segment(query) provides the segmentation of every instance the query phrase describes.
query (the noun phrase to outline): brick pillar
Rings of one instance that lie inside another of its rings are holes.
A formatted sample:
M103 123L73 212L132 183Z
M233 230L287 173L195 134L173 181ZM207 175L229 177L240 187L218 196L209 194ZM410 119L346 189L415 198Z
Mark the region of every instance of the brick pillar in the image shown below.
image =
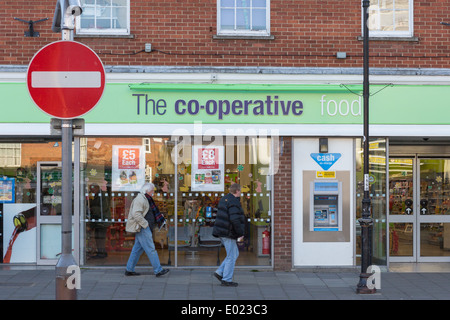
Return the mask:
M292 137L283 137L283 146L280 136L280 149L279 162L278 171L274 177L274 184L273 188L274 194L274 227L272 233L274 240L274 248L273 257L275 270L292 270L292 165Z

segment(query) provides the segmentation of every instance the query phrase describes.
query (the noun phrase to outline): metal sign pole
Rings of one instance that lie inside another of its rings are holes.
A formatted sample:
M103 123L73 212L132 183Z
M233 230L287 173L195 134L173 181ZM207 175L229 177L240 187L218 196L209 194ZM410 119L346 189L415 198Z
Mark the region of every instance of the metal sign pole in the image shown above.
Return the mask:
M364 174L364 193L362 203L362 215L359 221L361 228L361 268L360 279L356 289L357 293L366 294L372 294L376 292L376 290L373 286L368 284L371 274L366 272L372 263L372 236L373 220L371 217L371 204L369 178L369 103L369 50L368 9L370 6L370 0L362 0L363 12L363 86L364 108L364 134L363 146L364 162L363 172Z
M61 239L62 253L56 266L56 300L77 300L77 289L72 286L69 288L68 284L71 274L67 273L70 266L76 266L76 262L72 254L72 206L73 200L72 159L72 147L73 127L71 119L63 119L61 125L62 151L62 203L61 226ZM72 1L62 0L57 2L57 8L54 15L58 15L58 8L60 8L61 29L62 35L62 40L72 41L74 24L73 22L76 6L72 6ZM80 9L79 14L82 14Z
M68 288L68 283L70 275L67 271L70 266L77 265L72 253L72 198L73 200L72 191L72 135L72 120L63 120L61 125L62 147L62 198L61 231L61 237L62 253L56 266L56 300L77 300L77 290L74 288Z

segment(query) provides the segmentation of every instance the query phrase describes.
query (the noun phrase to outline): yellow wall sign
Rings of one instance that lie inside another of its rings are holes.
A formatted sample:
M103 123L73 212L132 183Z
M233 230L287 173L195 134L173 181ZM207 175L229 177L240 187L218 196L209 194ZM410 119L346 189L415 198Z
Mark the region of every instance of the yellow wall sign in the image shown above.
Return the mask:
M335 179L336 177L336 172L334 171L316 171L316 178L320 178Z

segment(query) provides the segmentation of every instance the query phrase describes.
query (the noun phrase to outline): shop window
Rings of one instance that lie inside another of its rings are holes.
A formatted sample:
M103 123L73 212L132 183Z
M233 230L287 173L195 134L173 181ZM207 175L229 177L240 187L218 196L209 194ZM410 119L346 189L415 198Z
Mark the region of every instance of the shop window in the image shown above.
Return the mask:
M380 0L370 1L370 6L368 10L369 16L368 23L369 33L370 37L409 37L413 36L413 0L394 0L390 1Z
M81 4L83 11L82 15L78 16L76 19L76 31L77 35L128 35L130 32L130 0L81 0Z
M218 35L233 35L237 36L241 35L246 36L265 36L270 35L270 0L218 0L218 12L217 17Z
M36 235L37 201L37 183L38 179L37 172L37 166L38 162L54 161L61 161L61 148L54 141L47 143L20 143L0 144L0 263L36 263L36 253L37 239Z
M245 138L241 139L230 146L194 145L194 141L184 150L169 138L137 138L97 137L87 139L86 156L87 162L81 166L82 195L81 199L82 221L82 263L88 265L125 265L134 242L134 235L125 232L125 223L131 203L139 191L139 187L143 181L152 182L156 187L154 199L159 209L167 219L167 226L160 229L156 227L153 231L155 246L162 264L184 266L216 266L218 261L222 261L226 254L218 239L211 237L218 203L221 197L228 192L228 187L233 183L239 183L242 188L241 202L246 216L246 233L245 242L239 243L240 255L236 265L270 265L271 261L269 236L272 221L271 210L271 181L268 175L271 158L271 139ZM192 153L203 149L216 153L221 164L216 168L197 167ZM128 154L132 153L136 155L135 167L130 169L121 169L118 163L119 159L124 153ZM148 258L143 254L138 264L149 266ZM152 148L151 153L144 152L149 141Z
M158 207L167 219L173 219L174 209L174 165L171 160L170 156L173 145L167 138L154 140L150 138L87 138L86 163L81 165L82 196L81 204L83 219L82 227L85 235L82 239L82 259L86 265L125 265L134 242L134 235L125 232L125 224L131 203L138 193L144 182L151 182L155 184L156 188L154 199ZM161 232L154 230L155 243L162 262L167 252L166 237ZM149 264L147 257L143 255L139 264ZM153 148L152 153L146 152L150 140ZM166 185L161 180L161 175L165 176L167 171Z
M244 241L238 244L240 254L236 265L271 265L270 249L271 213L271 181L268 175L270 163L270 139L254 138L237 138L235 143L227 146L205 144L189 146L190 150L183 150L184 159L180 159L177 169L178 175L178 217L177 224L178 230L183 230L183 235L182 249L178 251L178 265L215 265L225 257L225 252L222 248L219 252L214 245L220 245L216 239L210 237L214 223L218 204L222 196L227 193L231 184L236 183L241 184L241 204L245 213L246 221ZM212 165L216 161L224 165L209 168L208 164ZM216 159L210 162L203 163L202 159Z

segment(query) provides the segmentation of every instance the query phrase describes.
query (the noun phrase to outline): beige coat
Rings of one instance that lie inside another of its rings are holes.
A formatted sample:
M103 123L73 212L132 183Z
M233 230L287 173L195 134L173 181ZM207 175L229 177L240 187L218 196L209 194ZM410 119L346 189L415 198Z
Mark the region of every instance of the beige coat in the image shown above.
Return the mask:
M130 208L126 225L126 231L128 232L135 233L140 232L141 228L147 228L148 224L147 220L144 218L148 211L150 207L149 203L147 199L143 193L139 193L136 197L132 202Z

